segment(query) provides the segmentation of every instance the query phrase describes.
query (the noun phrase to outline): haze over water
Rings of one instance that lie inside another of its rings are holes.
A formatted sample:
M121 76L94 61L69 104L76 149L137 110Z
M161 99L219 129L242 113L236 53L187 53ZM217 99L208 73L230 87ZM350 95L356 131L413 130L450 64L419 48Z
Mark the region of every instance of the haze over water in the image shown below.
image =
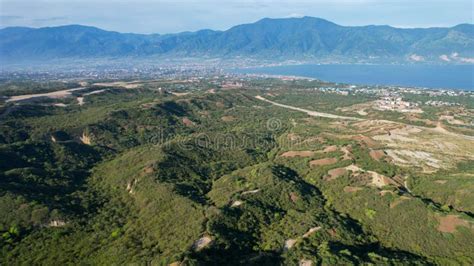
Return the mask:
M236 71L240 73L281 75L309 77L326 81L344 83L363 85L389 85L415 87L423 87L437 89L451 89L474 90L474 65L440 65L436 66L430 65L292 65L290 66L264 67L258 68L240 69Z

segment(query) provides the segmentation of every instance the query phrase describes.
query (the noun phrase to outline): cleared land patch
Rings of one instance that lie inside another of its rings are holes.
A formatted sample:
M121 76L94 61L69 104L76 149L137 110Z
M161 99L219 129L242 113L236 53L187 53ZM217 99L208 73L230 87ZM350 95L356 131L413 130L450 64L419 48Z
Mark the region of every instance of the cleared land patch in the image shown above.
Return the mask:
M336 163L338 160L335 158L322 158L324 159L319 159L310 161L309 163L310 167L319 166L330 165Z
M385 158L385 152L382 150L371 150L369 153L369 154L373 160L380 161L384 156Z
M344 175L348 173L348 171L344 167L342 168L338 168L332 169L328 171L328 176L325 177L325 180L329 181L330 180L336 179L336 178Z
M471 227L471 224L467 221L463 219L462 219L457 215L449 215L445 216L438 216L437 218L439 223L438 227L438 231L447 233L451 233L455 232L457 227L460 226L467 227Z
M182 120L183 124L185 124L187 126L193 126L196 124L188 118L186 117L185 116Z
M199 251L206 247L207 246L212 242L212 238L209 236L204 236L198 239L198 240L194 242L193 246L194 250Z
M221 120L225 122L230 122L235 121L235 117L233 116L223 116L222 115Z

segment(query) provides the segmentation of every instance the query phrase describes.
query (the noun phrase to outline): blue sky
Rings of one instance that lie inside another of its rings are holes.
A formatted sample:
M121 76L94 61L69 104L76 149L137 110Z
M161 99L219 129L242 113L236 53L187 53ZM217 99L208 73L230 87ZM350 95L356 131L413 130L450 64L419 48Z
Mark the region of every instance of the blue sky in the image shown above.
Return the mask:
M400 27L418 27L451 26L463 23L473 23L473 0L320 0L298 0L294 1L272 0L233 0L229 1L223 0L153 0L22 0L0 0L0 27L13 26L25 26L38 27L71 24L79 24L95 26L105 29L123 32L150 33L169 33L185 31L193 31L205 28L219 30L225 30L234 25L253 22L265 17L286 17L309 16L321 17L342 25L366 25L370 24L389 25Z

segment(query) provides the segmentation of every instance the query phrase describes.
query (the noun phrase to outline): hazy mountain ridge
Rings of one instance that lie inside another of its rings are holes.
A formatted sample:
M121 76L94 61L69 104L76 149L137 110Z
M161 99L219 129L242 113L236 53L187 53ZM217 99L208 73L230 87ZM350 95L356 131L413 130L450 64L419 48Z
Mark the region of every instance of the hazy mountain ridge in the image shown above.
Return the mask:
M147 35L143 34L119 33L86 26L74 25L33 29L22 27L11 27L0 30L0 57L6 61L44 60L69 58L134 57L154 56L171 57L181 57L179 56L234 58L239 56L280 60L280 59L315 60L322 59L340 62L374 61L401 62L429 62L474 63L474 24L463 24L448 28L403 29L386 26L359 26L355 27L341 26L323 19L308 17L302 18L272 19L265 18L254 23L235 26L225 31L205 30L164 35L154 34Z

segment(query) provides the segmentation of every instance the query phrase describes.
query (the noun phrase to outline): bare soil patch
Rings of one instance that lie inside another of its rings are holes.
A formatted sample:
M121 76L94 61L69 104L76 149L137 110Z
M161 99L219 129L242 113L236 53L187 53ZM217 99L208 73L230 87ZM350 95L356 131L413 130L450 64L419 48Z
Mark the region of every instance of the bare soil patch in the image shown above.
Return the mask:
M382 175L372 171L368 171L372 176L372 184L379 188L383 187L392 183L390 179Z
M80 139L83 144L90 145L92 144L92 137L88 134L85 133L87 132L83 132L82 137L81 135Z
M22 95L12 96L5 101L8 102L13 102L18 101L29 100L35 98L50 98L54 99L63 98L69 97L72 93L73 92L85 89L87 89L83 87L79 87L81 88L78 88L63 90L46 93L34 94Z
M341 151L345 153L344 154L342 160L351 160L353 159L352 155L352 151L351 146L345 146L340 148Z
M456 125L464 125L466 124L462 121L454 118L456 117L453 116L444 115L439 117L440 120L444 120L448 122L449 124Z
M301 266L312 266L312 261L307 259L302 259L300 260L298 265Z
M62 227L66 225L66 222L62 220L53 220L47 225L50 227Z
M79 105L81 106L85 104L84 97L77 97L78 106Z
M356 136L352 137L352 139L359 141L366 145L367 147L372 148L377 146L377 142L375 141L371 138L367 136L361 135Z
M401 149L399 150L386 150L387 155L397 164L404 166L408 165L423 166L434 169L439 169L443 167L443 162L436 158L433 153L417 150L409 150Z
M284 250L288 250L292 248L297 242L304 238L307 238L316 232L322 229L322 227L321 226L317 226L311 228L304 234L300 237L298 237L294 239L287 239L284 244Z
M326 179L327 181L335 179L340 176L347 174L348 171L344 168L334 168L336 169L329 170L328 173L328 177Z
M291 192L290 195L290 200L295 203L296 202L299 200L299 196L294 192Z
M153 173L154 171L154 170L153 166L149 166L144 169L144 173L149 174Z
M253 190L245 191L241 193L241 195L252 194L254 194L260 191L260 189L255 189Z
M234 201L231 205L231 207L237 207L243 204L243 202L238 200Z
M361 110L357 111L358 114L362 116L365 116L369 114L364 110L366 109Z
M314 233L320 230L321 230L322 227L318 226L316 227L311 228L301 237L306 238L310 236Z
M298 241L295 239L289 239L287 240L286 240L284 245L284 249L287 250L291 249L295 244Z
M447 182L447 180L437 180L433 182L436 182L434 183L441 184L446 184Z
M207 246L212 242L212 238L208 236L204 236L194 242L193 246L194 250L199 251L206 247Z
M196 124L188 118L186 117L185 116L182 120L183 124L185 124L187 126L193 126Z
M225 116L221 117L221 120L225 122L231 122L235 120L235 117L233 116Z
M349 170L353 172L363 172L364 170L356 165L352 164L348 166L345 169Z
M439 222L438 228L437 228L439 232L451 233L455 232L458 225L459 226L469 227L471 226L469 222L460 218L459 216L455 215L448 215L446 216L438 216L437 218Z
M321 166L333 164L337 162L338 160L335 158L326 158L322 159L314 160L310 161L310 167L319 166Z
M377 160L375 161L379 161L385 156L385 152L382 150L371 150L369 153L372 159Z
M127 183L126 191L130 194L134 194L134 189L136 186L138 182L138 180L136 179L135 179L131 180L131 181Z
M373 171L366 171L356 165L352 164L344 168L356 174L356 176L360 174L361 173L368 175L371 180L370 184L380 188L390 184L398 186L398 184L393 180L385 176Z
M332 152L334 152L338 150L338 147L335 145L330 145L332 146L328 146L324 148L323 152L327 153Z

